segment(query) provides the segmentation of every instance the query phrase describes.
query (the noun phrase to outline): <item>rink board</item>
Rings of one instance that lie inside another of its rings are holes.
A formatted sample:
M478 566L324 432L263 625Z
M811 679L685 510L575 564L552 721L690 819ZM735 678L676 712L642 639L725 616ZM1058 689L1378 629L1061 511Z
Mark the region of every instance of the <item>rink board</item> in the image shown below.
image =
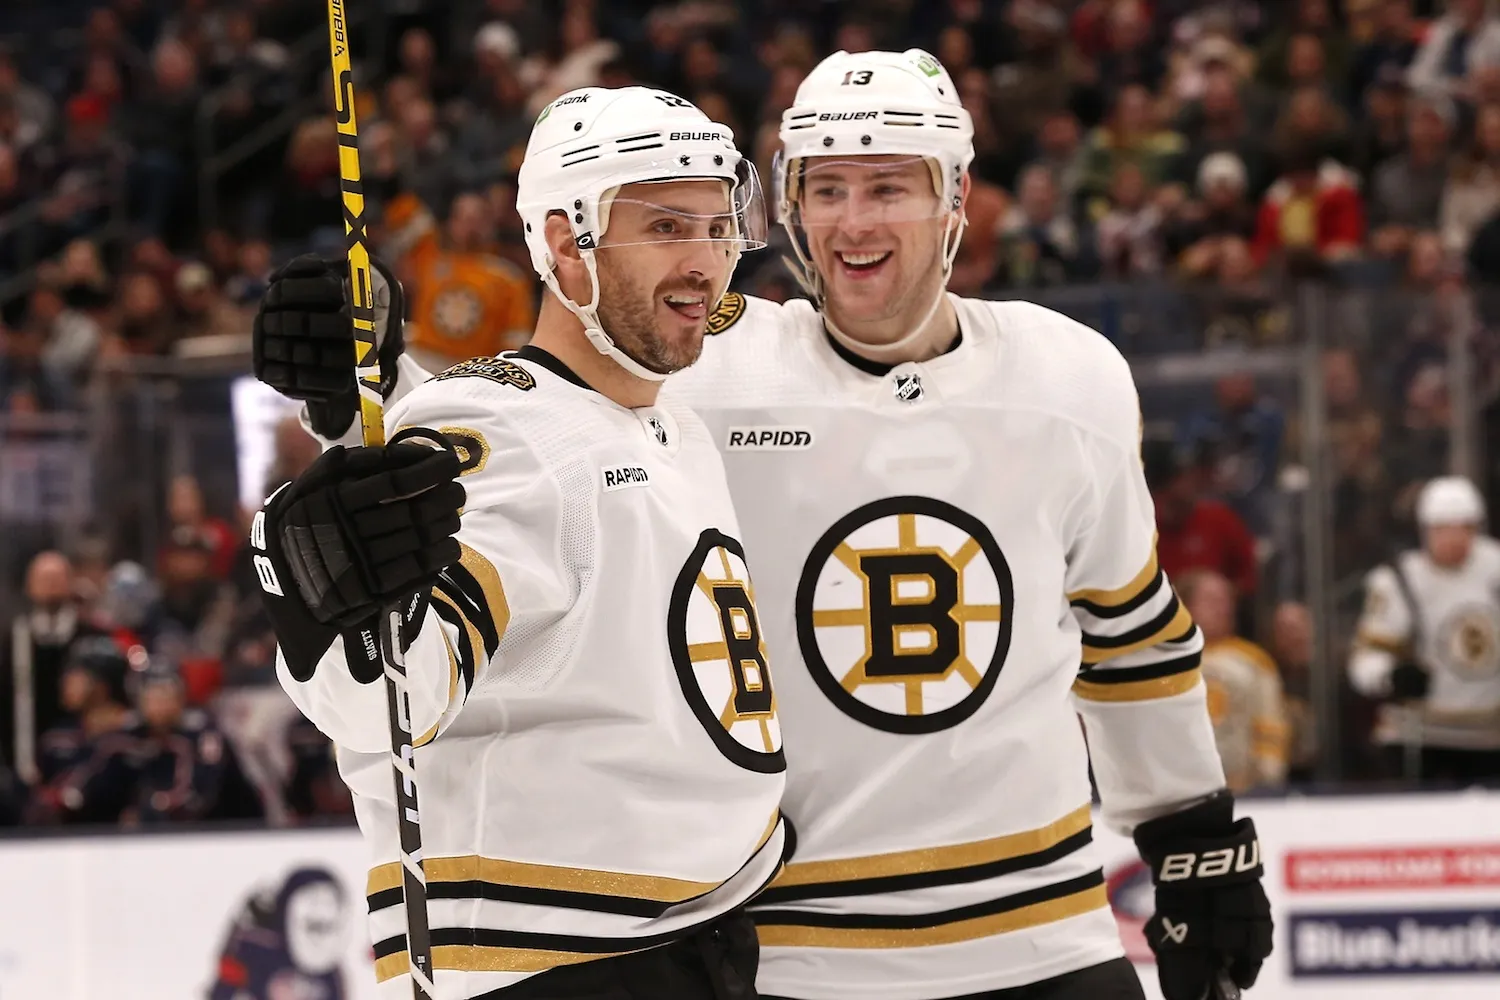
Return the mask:
M1268 885L1277 917L1276 951L1251 997L1330 1000L1420 997L1424 1000L1491 1000L1500 995L1500 792L1402 796L1290 798L1249 803L1264 842ZM354 829L244 833L176 833L0 840L0 1000L196 1000L208 998L231 925L257 890L276 889L292 872L321 869L342 887L344 1000L372 999L374 979L364 920L365 852ZM1129 842L1098 828L1096 835L1123 938L1154 1000L1159 997L1140 928L1150 911L1150 886ZM289 956L286 980L297 978Z

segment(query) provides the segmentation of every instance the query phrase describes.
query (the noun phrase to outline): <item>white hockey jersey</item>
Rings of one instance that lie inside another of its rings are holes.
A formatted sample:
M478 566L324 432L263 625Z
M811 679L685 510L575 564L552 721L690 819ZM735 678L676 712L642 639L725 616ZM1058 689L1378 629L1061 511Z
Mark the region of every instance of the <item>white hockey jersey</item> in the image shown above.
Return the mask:
M903 1000L964 995L1040 981L1123 954L1091 838L1088 760L1079 712L1085 721L1106 820L1123 831L1223 788L1199 667L1201 636L1158 567L1154 551L1154 512L1139 460L1140 413L1126 362L1099 334L1036 305L956 300L962 340L940 358L875 375L834 350L811 306L729 298L698 365L669 382L665 395L697 407L724 454L777 678L790 762L784 811L793 847L785 873L752 904L762 942L760 992L809 1000Z
M407 658L435 975L440 998L477 996L547 969L654 946L738 906L766 884L782 863L784 831L777 814L785 775L775 692L721 462L700 420L679 404L628 410L587 388L553 357L529 347L515 355L469 361L412 389L388 410L388 427L423 426L440 430L460 447L467 498L461 526L462 562L444 573ZM389 996L409 996L384 682L360 686L345 668L339 639L307 683L295 682L281 662L280 679L300 709L333 739L373 861L368 887L377 974Z
M1424 745L1466 749L1500 749L1500 541L1484 536L1476 538L1468 561L1456 570L1437 567L1422 551L1405 551L1395 560L1408 585L1403 590L1394 567L1388 564L1373 570L1366 579L1366 601L1349 666L1352 684L1371 697L1388 696L1390 671L1403 659L1410 659L1429 671L1431 682L1418 727L1408 718L1384 711L1374 735L1379 742L1398 743L1418 738Z

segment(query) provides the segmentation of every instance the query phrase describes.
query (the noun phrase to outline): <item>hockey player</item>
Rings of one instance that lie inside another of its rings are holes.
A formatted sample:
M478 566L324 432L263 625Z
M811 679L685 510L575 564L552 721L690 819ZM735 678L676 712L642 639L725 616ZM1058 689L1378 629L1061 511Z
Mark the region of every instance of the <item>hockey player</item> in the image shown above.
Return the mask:
M1423 538L1423 548L1404 552L1367 575L1365 606L1348 666L1352 686L1367 696L1386 700L1374 733L1376 742L1391 749L1391 771L1416 779L1463 783L1500 777L1500 542L1479 532L1485 520L1484 501L1471 481L1451 475L1430 480L1417 495L1416 516Z
M298 706L332 738L375 862L368 885L377 974L389 996L409 995L384 690L364 638L378 609L399 600L410 611L407 659L436 985L440 997L733 999L752 996L757 944L741 906L778 871L785 843L777 808L785 780L775 694L721 461L703 425L686 407L656 401L665 376L695 361L710 317L744 249L765 244L760 185L726 129L674 94L642 88L577 90L550 103L535 123L519 179L518 204L535 270L547 287L532 343L516 353L465 362L414 388L386 411L392 442L383 448L334 447L268 502L253 531L280 645L279 676ZM303 258L272 282L255 326L257 373L282 390L314 401L313 426L331 438L353 425L348 324L339 269ZM395 381L400 311L391 309L382 354ZM397 433L407 426L455 446L440 453Z
M795 845L786 870L753 906L762 948L761 995L807 1000L929 1000L954 997L1103 1000L1143 995L1121 947L1090 838L1090 789L1082 717L1106 824L1134 836L1157 881L1156 912L1147 930L1167 1000L1202 1000L1226 978L1250 986L1272 944L1254 825L1235 816L1205 707L1200 634L1156 563L1152 504L1139 461L1139 405L1127 363L1098 333L1032 303L960 300L944 291L963 228L973 128L950 76L931 55L915 50L831 55L806 78L780 126L784 148L772 194L812 301L777 307L731 295L718 307L702 362L666 390L699 409L723 452L752 565L793 755L783 807Z

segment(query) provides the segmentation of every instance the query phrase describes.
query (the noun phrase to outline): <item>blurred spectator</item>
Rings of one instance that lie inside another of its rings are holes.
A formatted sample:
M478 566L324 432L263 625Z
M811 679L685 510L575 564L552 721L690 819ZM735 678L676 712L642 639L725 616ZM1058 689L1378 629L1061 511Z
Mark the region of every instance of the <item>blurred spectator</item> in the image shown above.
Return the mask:
M1251 194L1259 194L1270 181L1270 168L1265 140L1256 130L1243 104L1238 82L1230 70L1219 66L1205 74L1203 93L1198 102L1185 109L1180 119L1183 132L1189 139L1189 145L1181 163L1179 176L1184 180L1198 179L1201 187L1203 164L1215 154L1228 154L1238 160L1243 178L1241 183Z
M126 352L136 354L162 354L173 341L176 331L161 284L155 276L142 270L125 274L121 279L118 316L113 329Z
M1051 171L1061 204L1071 206L1077 205L1077 194L1081 181L1082 132L1077 118L1071 111L1061 110L1047 116L1037 138L1036 158L1031 163L1047 167Z
M169 488L167 506L174 544L181 538L196 537L210 554L208 574L216 580L227 580L239 549L240 535L223 519L210 515L207 511L200 485L194 477L180 474L172 480ZM163 559L169 553L163 551Z
M1154 121L1150 93L1144 86L1132 84L1121 89L1108 122L1091 131L1085 146L1080 187L1082 195L1092 201L1091 213L1096 219L1107 210L1106 202L1112 178L1120 165L1129 162L1138 167L1147 183L1152 186L1160 185L1173 176L1185 148L1182 137L1175 132L1159 127Z
M1086 237L1060 205L1055 183L1049 170L1043 166L1032 166L1023 171L1018 184L1018 197L1001 224L1000 276L1010 286L1019 288L1056 286L1086 278L1095 271L1091 248Z
M1110 187L1109 209L1098 222L1096 228L1097 246L1104 276L1127 281L1156 274L1161 270L1163 253L1163 214L1159 205L1150 200L1151 192L1140 167L1136 163L1125 161L1117 166Z
M1453 109L1446 99L1419 99L1411 105L1406 151L1382 164L1375 172L1369 204L1370 242L1376 253L1391 257L1407 253L1414 231L1437 228L1444 190L1450 171L1448 141L1454 124Z
M1434 94L1463 98L1468 94L1466 79L1475 67L1500 64L1500 24L1487 12L1488 0L1448 0L1444 14L1430 26L1409 70L1407 78L1414 89Z
M84 382L98 350L101 337L100 325L87 314L69 307L57 289L40 284L32 293L28 319L45 345L41 353L41 363L56 384L75 389Z
M127 653L111 637L95 636L75 642L60 677L61 704L67 715L41 735L39 757L40 775L32 793L32 823L88 823L115 822L125 805L127 792L123 760L115 756L121 747L120 733L133 722L128 705L131 668ZM145 656L137 646L136 656Z
M535 118L548 103L565 93L574 89L597 84L600 68L620 55L620 48L614 41L601 37L592 4L571 2L564 5L558 27L556 57L552 59L537 60L530 72L536 82L528 104L529 117Z
M1446 370L1442 363L1432 362L1418 369L1406 385L1398 415L1382 449L1387 471L1395 492L1392 514L1397 521L1407 526L1411 526L1417 494L1424 483L1446 472L1453 419Z
M1155 89L1163 76L1165 68L1161 48L1152 36L1149 11L1144 0L1118 0L1110 6L1105 18L1102 50L1097 54L1098 84L1106 93L1118 93L1122 87L1133 84Z
M1203 469L1182 462L1173 441L1148 439L1143 446L1145 477L1155 505L1158 534L1158 557L1162 569L1174 580L1193 570L1212 570L1227 578L1241 597L1248 598L1256 592L1257 574L1253 538L1241 519L1227 504L1205 497Z
M1276 478L1280 470L1285 426L1285 416L1273 401L1258 392L1255 377L1245 372L1220 377L1215 386L1217 409L1191 418L1183 432L1189 448L1210 463L1208 489L1226 501L1252 532L1262 537L1269 533Z
M1362 117L1352 137L1350 166L1357 172L1366 188L1373 183L1376 170L1404 150L1408 131L1408 92L1402 76L1387 69L1382 71L1365 92Z
M1351 44L1348 34L1337 21L1333 4L1328 0L1287 0L1278 12L1285 21L1266 40L1261 47L1257 68L1262 80L1274 86L1296 85L1293 69L1298 39L1311 37L1322 47L1322 58L1329 77L1342 80L1348 78L1351 61Z
M146 94L133 104L133 114L126 131L135 152L131 167L134 215L150 233L162 234L179 209L179 194L195 165L193 141L196 129L198 105L201 97L198 61L193 51L181 41L167 39L158 44L152 56L152 83Z
M999 263L999 232L1002 221L1011 204L1009 197L1003 189L986 181L976 179L972 183L964 211L969 224L955 256L948 286L955 294L978 296L994 277Z
M1257 260L1263 264L1275 258L1291 263L1336 261L1358 254L1364 233L1364 207L1347 170L1334 161L1323 159L1315 147L1302 147L1289 154L1282 177L1268 190L1259 209L1254 247Z
M1054 6L1040 0L1020 0L1010 4L1006 13L1014 37L1015 57L995 69L992 108L995 123L1003 132L1007 145L1019 146L1038 131L1048 115L1070 107L1076 86L1085 76L1085 65L1068 40L1064 15Z
M1373 35L1356 50L1350 81L1352 93L1356 100L1366 93L1370 86L1385 73L1397 73L1403 78L1417 53L1416 32L1412 21L1411 0L1377 0L1374 4Z
M186 707L182 681L170 665L156 659L139 675L136 699L139 722L127 732L133 742L125 755L134 779L134 793L122 821L129 826L151 826L165 823L222 819L259 819L265 814L260 798L243 773L237 755L206 712Z
M1248 199L1248 180L1244 164L1233 152L1217 152L1206 157L1199 168L1197 178L1198 199L1185 204L1167 225L1163 234L1167 255L1176 261L1183 275L1192 279L1211 279L1220 269L1226 241L1236 238L1246 242L1254 236L1256 211Z
M1382 455L1383 421L1366 397L1358 357L1347 348L1326 351L1321 362L1332 470L1334 545L1334 570L1342 575L1354 570L1362 558L1379 545L1387 527L1387 513L1382 508L1386 485Z
M1344 164L1351 160L1352 148L1351 128L1347 114L1332 101L1323 88L1306 86L1292 91L1271 131L1269 151L1274 164L1283 171L1287 170L1291 162L1308 149L1318 151L1322 157Z
M1473 139L1465 153L1454 164L1442 196L1440 228L1444 250L1455 258L1460 258L1468 249L1475 232L1500 206L1500 104L1484 104L1476 113Z
M1229 788L1237 793L1278 788L1285 784L1287 770L1289 722L1282 694L1282 684L1276 663L1262 647L1236 634L1236 597L1233 586L1222 575L1208 570L1196 570L1174 581L1179 595L1203 634L1202 672L1207 692L1208 708Z
M75 643L99 633L90 625L73 589L72 566L65 556L53 550L37 554L27 566L24 597L26 604L12 620L7 642L0 649L0 758L10 761L20 779L30 785L40 777L37 740L60 721L64 711L60 690L63 668Z
M1313 621L1311 613L1305 604L1286 600L1276 607L1272 621L1272 650L1283 685L1283 699L1289 730L1287 745L1288 778L1295 785L1313 780L1313 772L1320 750L1319 736L1313 707L1311 686L1314 669Z
M12 772L4 760L0 758L0 829L20 824L22 816L22 802L21 789Z
M162 654L176 664L197 693L206 693L216 688L222 676L222 660L235 612L236 603L233 587L211 574L215 558L214 543L198 528L181 526L174 528L158 559L158 570L161 590L160 629L151 648L152 652Z
M247 344L254 315L248 308L232 306L215 285L214 276L207 266L197 261L185 263L178 271L175 283L177 295L178 317L177 338L172 348L179 353L193 349L192 341L210 338L217 338L233 342L224 349L242 348Z
M297 127L288 145L284 170L275 189L268 222L268 233L274 241L302 243L321 228L325 231L324 242L342 241L342 214L339 183L338 135L334 121L327 116L305 120ZM427 104L426 109L430 117L431 107Z
M433 370L441 370L468 358L493 355L522 346L530 335L535 319L531 279L509 262L494 255L495 226L489 203L479 193L465 192L454 199L442 235L431 232L418 240L397 266L409 294L411 322L407 328L408 350L412 357Z
M14 56L0 47L0 104L9 109L16 117L16 129L10 138L17 152L26 149L51 132L56 114L54 103L45 90L26 81L22 76Z

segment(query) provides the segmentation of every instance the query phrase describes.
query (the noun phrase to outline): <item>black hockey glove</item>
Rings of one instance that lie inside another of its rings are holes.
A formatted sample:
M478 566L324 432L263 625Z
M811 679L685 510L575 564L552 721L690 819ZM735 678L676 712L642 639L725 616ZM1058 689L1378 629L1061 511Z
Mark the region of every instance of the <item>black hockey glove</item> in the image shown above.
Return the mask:
M303 254L273 273L254 321L252 343L254 376L290 398L306 401L312 428L325 439L337 439L347 431L360 409L355 378L355 345L347 283L347 261ZM403 297L400 283L383 263L371 257L378 355L382 376L381 392L388 398L396 383L397 361L403 350Z
M357 679L368 683L381 675L382 665L375 637L381 610L400 603L408 623L419 625L425 615L430 589L443 569L459 560L461 547L455 538L466 493L457 481L461 462L450 444L440 451L410 439L445 440L422 427L402 431L386 447L330 448L299 477L272 496L252 526L254 561L268 615L294 679L306 681L337 635L344 634L348 662ZM408 646L415 633L407 628L402 643Z
M1133 834L1139 851L1151 869L1156 887L1156 908L1144 932L1157 960L1160 984L1166 1000L1214 1000L1219 977L1224 974L1240 989L1252 986L1272 948L1273 925L1269 903L1261 884L1263 873L1260 849L1252 819L1233 820L1233 798L1227 791L1188 809L1141 824Z
M1402 701L1418 701L1426 698L1430 686L1430 676L1428 672L1413 662L1402 662L1393 669L1390 679L1392 698Z

